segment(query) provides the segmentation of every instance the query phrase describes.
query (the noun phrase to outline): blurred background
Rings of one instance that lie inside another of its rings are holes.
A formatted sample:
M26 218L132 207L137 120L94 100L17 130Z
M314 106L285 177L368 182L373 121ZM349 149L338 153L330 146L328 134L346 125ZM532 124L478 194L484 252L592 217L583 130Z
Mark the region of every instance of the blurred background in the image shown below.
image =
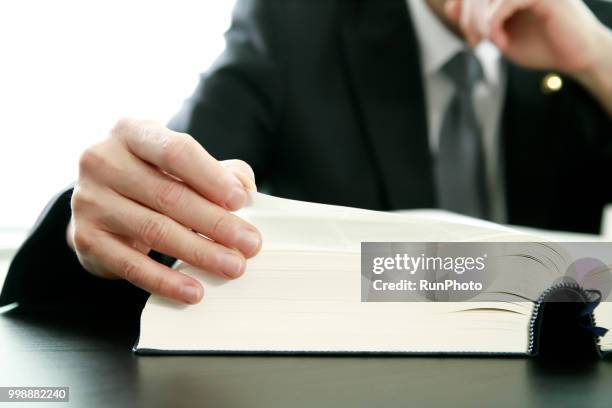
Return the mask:
M0 170L2 197L0 206L0 249L10 246L30 227L48 200L57 192L76 178L79 153L86 147L104 138L117 119L123 116L141 117L166 122L178 109L194 88L200 72L205 71L223 49L223 34L229 25L234 0L117 1L37 0L0 1Z

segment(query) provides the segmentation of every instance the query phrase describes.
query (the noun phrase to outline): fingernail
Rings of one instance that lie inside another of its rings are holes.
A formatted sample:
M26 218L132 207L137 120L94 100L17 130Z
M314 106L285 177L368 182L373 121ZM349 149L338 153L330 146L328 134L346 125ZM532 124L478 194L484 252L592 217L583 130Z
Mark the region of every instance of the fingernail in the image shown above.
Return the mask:
M223 274L231 278L235 278L239 276L243 273L244 266L244 262L242 258L237 255L233 253L222 253L219 258L220 270Z
M246 204L248 197L246 191L241 187L233 187L230 192L226 201L226 206L230 209L237 209L241 208Z
M261 238L259 234L252 230L244 229L240 234L237 240L237 245L239 250L246 256L250 256L256 253L259 248L261 244Z
M199 302L202 296L201 289L200 287L190 284L185 284L181 289L181 296L184 301L191 304L195 304Z

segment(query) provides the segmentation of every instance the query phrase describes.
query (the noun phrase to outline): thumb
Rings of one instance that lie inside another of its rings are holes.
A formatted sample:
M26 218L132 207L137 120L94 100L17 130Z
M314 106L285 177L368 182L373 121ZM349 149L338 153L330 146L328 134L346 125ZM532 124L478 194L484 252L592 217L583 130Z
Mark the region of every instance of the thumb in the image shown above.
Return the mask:
M230 170L239 180L243 185L246 190L256 192L257 188L255 180L255 175L250 165L245 162L241 160L235 159L231 160L220 161L221 166L226 168Z

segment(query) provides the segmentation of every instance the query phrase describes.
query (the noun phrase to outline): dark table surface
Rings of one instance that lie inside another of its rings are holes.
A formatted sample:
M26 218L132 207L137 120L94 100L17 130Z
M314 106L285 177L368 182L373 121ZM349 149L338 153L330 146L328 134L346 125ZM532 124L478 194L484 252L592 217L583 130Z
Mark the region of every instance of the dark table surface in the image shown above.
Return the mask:
M0 315L0 386L70 386L70 403L53 403L53 406L112 407L186 407L199 406L222 407L281 407L435 406L472 407L477 406L514 407L533 406L612 407L612 360L556 364L535 359L486 357L348 357L200 356L137 356L130 352L138 333L138 316L121 317L117 314L79 316L65 313L26 312L17 308ZM7 403L11 408L19 404Z

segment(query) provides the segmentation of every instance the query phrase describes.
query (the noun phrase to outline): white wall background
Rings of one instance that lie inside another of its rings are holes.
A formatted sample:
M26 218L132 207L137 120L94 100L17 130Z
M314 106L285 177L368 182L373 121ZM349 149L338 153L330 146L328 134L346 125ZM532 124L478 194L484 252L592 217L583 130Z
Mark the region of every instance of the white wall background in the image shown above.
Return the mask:
M51 196L76 178L79 153L87 146L105 137L116 120L123 116L143 117L165 122L174 114L195 86L199 73L205 70L223 49L223 32L228 28L234 0L165 0L161 1L125 0L86 1L66 0L2 0L0 4L0 228L28 228Z

